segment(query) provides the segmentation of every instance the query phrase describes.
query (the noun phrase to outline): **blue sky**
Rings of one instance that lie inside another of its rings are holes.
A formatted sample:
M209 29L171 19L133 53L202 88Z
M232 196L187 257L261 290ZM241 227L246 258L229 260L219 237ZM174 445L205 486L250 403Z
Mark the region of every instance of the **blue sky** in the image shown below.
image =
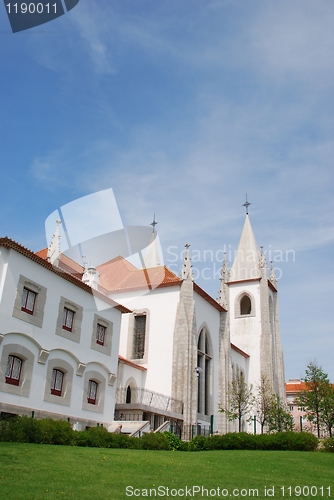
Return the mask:
M222 248L236 250L244 220L245 192L251 202L250 217L258 244L271 251L281 275L279 282L281 325L287 379L303 376L308 361L316 359L334 382L334 333L332 317L334 234L333 212L334 156L334 5L333 1L285 0L212 0L81 0L72 11L50 23L12 35L4 7L0 8L1 106L1 210L0 233L11 237L34 251L46 246L44 221L55 209L80 197L105 188L113 188L124 225L145 225L151 223L155 211L166 264L176 270L182 263L174 261L188 241L201 262L193 262L201 286L216 298L219 285L216 275Z

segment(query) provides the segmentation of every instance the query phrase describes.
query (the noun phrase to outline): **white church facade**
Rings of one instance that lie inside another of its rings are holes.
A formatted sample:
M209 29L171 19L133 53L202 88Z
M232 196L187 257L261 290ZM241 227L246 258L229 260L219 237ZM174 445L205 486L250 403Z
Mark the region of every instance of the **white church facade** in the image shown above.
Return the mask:
M0 412L27 414L33 412L37 416L58 415L84 426L100 423L112 429L121 422L125 433L136 422L143 423L141 428L155 430L170 426L186 440L204 428L221 433L236 430L235 423L227 421L226 416L218 411L219 405L226 407L228 403L228 387L237 372L242 372L248 384L259 385L261 374L266 375L276 393L284 400L285 396L283 354L280 339L277 282L274 270L268 271L263 252L258 249L247 213L235 261L230 270L225 258L222 268L218 300L213 299L193 279L189 246L187 245L181 276L177 276L166 267L157 264L151 251L150 265L139 269L120 256L93 268L87 269L60 253L54 239L48 250L34 254L8 239L0 239L0 313L1 317L0 346ZM36 306L32 313L26 310L29 292L35 293ZM11 380L10 363L17 363L16 374L21 370L18 382ZM58 371L62 374L61 390L57 393L54 386ZM67 314L69 323L73 324L73 332L66 328ZM244 422L244 430L253 430Z

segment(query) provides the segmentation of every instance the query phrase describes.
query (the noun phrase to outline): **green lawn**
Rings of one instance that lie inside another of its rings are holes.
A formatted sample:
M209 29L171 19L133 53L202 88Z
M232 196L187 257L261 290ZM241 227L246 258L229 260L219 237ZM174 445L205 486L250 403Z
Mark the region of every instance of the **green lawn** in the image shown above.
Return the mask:
M12 443L0 443L0 499L76 499L97 499L120 500L128 498L224 498L228 497L249 498L299 498L334 499L334 454L313 452L253 451L170 452L90 448ZM300 496L299 486L310 487L308 496L306 487ZM192 486L205 487L205 491L192 490Z

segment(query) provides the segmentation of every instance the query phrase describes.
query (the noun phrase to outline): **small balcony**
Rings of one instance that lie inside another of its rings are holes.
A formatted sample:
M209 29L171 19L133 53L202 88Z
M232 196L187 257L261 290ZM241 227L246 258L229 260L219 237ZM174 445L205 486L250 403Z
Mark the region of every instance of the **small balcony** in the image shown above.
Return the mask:
M129 388L121 388L116 390L116 401L115 410L118 412L123 412L132 413L136 411L152 413L176 419L183 420L183 402L174 399L168 396L142 388Z

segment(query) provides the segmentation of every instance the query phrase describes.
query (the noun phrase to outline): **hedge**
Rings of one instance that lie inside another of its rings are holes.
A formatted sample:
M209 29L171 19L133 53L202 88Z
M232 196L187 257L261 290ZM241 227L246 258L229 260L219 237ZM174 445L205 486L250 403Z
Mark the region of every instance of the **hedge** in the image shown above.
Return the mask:
M5 441L63 445L69 445L110 448L129 448L133 449L187 451L218 450L280 450L313 451L317 449L319 441L314 435L306 432L279 432L270 434L256 435L245 433L228 433L224 435L214 435L209 437L197 436L188 443L184 442L176 436L170 432L160 433L148 433L139 438L134 438L124 434L109 433L106 428L102 426L90 428L82 431L73 431L69 422L60 420L45 419L41 420L25 417L15 417L9 420L0 420L0 441ZM334 437L324 441L323 450L334 453Z

